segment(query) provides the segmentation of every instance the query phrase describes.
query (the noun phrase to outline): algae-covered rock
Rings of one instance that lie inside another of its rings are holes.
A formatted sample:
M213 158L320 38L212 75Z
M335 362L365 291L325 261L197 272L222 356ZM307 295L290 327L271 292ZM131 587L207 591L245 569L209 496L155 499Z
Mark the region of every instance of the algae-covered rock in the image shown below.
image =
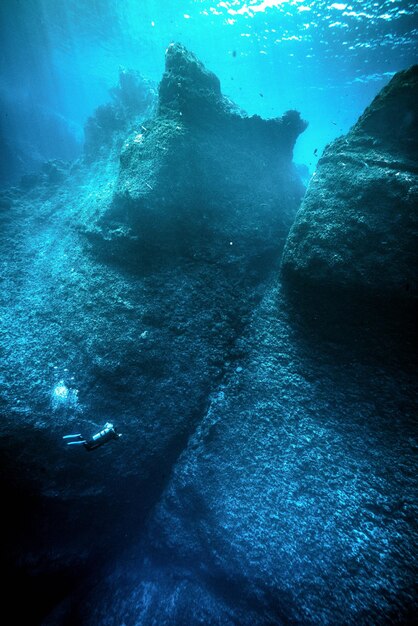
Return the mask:
M271 278L276 274L283 244L303 190L290 158L294 140L304 125L296 112L271 121L239 115L217 95L218 113L205 125L184 115L173 99L173 106L145 122L138 112L136 93L129 81L127 90L119 86L116 99L104 113L111 113L109 125L98 111L87 148L91 155L67 168L57 162L46 164L41 175L25 180L18 190L2 195L2 289L0 301L1 405L0 451L2 459L1 483L8 543L2 564L29 602L13 610L17 621L29 623L24 609L29 605L32 622L41 621L52 606L78 584L84 571L93 570L142 535L143 526L188 439L206 411L211 395L241 353L236 343ZM110 420L124 437L88 455L82 447L68 447L62 437L75 432L89 438ZM168 70L205 75L198 60L178 45L167 52ZM171 56L177 50L182 62L177 69Z
M156 115L145 121L138 113L138 93L130 79L116 90L121 127L103 126L96 135L98 152L70 167L58 162L46 163L41 174L0 196L2 288L0 295L1 394L0 449L4 533L8 540L2 552L2 569L8 573L4 596L13 599L14 622L49 626L113 624L269 626L279 624L407 624L416 615L414 542L416 521L416 361L409 317L383 316L378 305L366 314L354 297L349 310L343 297L331 307L318 288L314 299L290 300L278 273L282 247L303 189L291 160L294 141L305 125L295 111L273 120L246 116L222 95L218 79L180 44L169 46ZM307 260L314 243L308 228L320 228L318 255L328 261L338 248L348 261L334 282L319 269L309 284L333 286L340 295L355 270L357 291L368 277L356 268L356 255L340 234L358 232L346 215L358 216L379 195L384 226L393 200L413 174L414 150L407 132L373 134L387 121L381 104L372 108L344 140L336 141L320 163L318 188L330 207L321 223L312 199L318 193L313 182L306 204ZM113 422L123 437L92 452L66 445L63 435L80 433L89 438L107 421ZM415 81L414 72L398 77L382 96L383 105L398 93L413 106L400 86ZM380 228L378 216L370 210L364 214L368 230ZM352 202L353 183L362 179L362 197ZM396 155L402 177L388 179ZM297 273L284 266L288 284L294 285ZM339 188L330 191L328 180L341 180ZM357 251L364 267L364 244ZM26 601L15 605L16 590ZM291 257L293 234L285 258ZM335 215L335 197L342 213Z
M409 332L399 334L400 319L392 326L382 322L378 308L371 320L358 312L350 318L340 309L333 317L324 305L320 315L313 314L312 303L306 303L306 314L300 315L300 302L294 309L283 296L281 285L272 285L237 343L241 354L210 399L208 408L175 466L165 490L148 521L142 544L108 572L101 585L81 601L86 626L100 623L106 618L115 622L122 613L126 622L177 626L201 624L264 626L275 624L380 624L410 624L417 609L414 588L417 570L415 559L416 478L414 469L417 448L416 425L417 398L414 377L416 360Z
M414 559L415 523L416 386L413 381L416 359L411 341L413 322L410 315L382 315L380 301L366 310L354 296L363 290L396 295L395 280L379 274L381 234L394 237L403 259L390 258L400 272L410 265L407 250L412 207L406 193L416 158L406 133L374 137L373 114L367 122L360 121L346 138L333 143L325 154L288 241L283 265L288 287L298 283L300 299L294 302L276 274L236 339L234 357L208 403L147 522L146 530L137 548L106 573L99 590L82 596L83 617L87 626L124 617L125 622L177 626L201 624L263 626L282 624L405 624L412 621L417 609L414 590L417 568ZM216 129L224 105L210 76L205 76L202 88L213 85L212 124ZM240 284L242 289L251 266L248 241ZM323 292L332 286L339 297L331 307ZM389 94L415 72L401 76L385 92ZM212 264L207 276L222 276L221 265ZM404 199L399 227L396 219L398 198ZM194 136L202 123L192 115ZM214 220L200 254L217 226ZM252 238L253 247L262 246L256 234ZM133 196L139 197L142 189L131 187ZM191 122L176 130L190 129ZM239 185L233 191L241 198ZM252 228L251 216L244 221Z
M363 293L410 300L417 298L418 234L418 148L417 135L418 113L418 65L398 73L374 100L347 135L331 143L324 151L288 238L283 256L282 273L291 283L308 284L322 288L334 287L340 290L352 290Z
M159 100L158 111L159 115L170 114L178 115L179 113L191 120L199 120L204 123L217 114L221 116L224 111L224 103L222 95L220 82L216 75L205 68L195 55L179 44L171 43L166 51L165 71L159 86Z
M299 176L292 163L292 150L297 137L306 126L297 112L291 111L276 119L264 120L257 116L247 117L221 94L219 80L191 53L179 44L171 44L166 51L166 69L160 84L157 115L134 130L127 139L121 151L119 180L112 204L104 207L99 220L87 229L90 238L98 250L139 268L148 261L158 263L178 254L192 257L198 255L210 259L254 256L279 245L288 232L303 191Z

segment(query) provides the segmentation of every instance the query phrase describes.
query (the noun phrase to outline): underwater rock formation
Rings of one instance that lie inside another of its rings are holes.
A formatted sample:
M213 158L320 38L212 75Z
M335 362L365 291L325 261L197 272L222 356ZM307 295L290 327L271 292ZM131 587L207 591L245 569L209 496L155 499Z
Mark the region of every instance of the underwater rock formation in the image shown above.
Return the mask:
M300 315L299 307L292 309L276 283L267 292L238 343L241 355L211 398L209 407L176 465L169 482L148 523L141 548L123 557L101 584L99 591L81 599L87 626L123 615L126 622L177 626L202 624L261 626L276 624L407 624L413 621L416 608L414 585L417 569L415 561L415 460L418 443L416 435L416 388L413 383L416 358L408 337L400 338L397 329L380 324L378 311L372 323L360 317L342 324L340 315L331 320L325 307L319 319Z
M87 626L124 617L125 622L177 626L201 624L253 626L269 626L273 624L406 624L412 622L417 609L414 587L417 571L414 554L416 504L415 499L416 412L415 355L411 339L414 320L384 316L378 304L365 314L354 298L349 310L344 299L329 306L318 289L318 300L313 307L312 291L300 289L301 298L294 302L275 276L237 338L235 358L210 396L207 408L173 470L162 495L149 518L144 536L136 549L121 558L103 580L99 592L80 596L79 602ZM391 154L397 149L407 158L401 141L392 141ZM355 158L363 158L359 148Z
M129 262L140 271L144 264L171 261L179 255L215 261L222 259L227 263L232 260L247 263L250 258L276 249L288 231L304 190L297 172L292 163L292 152L296 138L307 126L296 111L289 111L279 119L264 120L257 116L249 117L241 113L221 94L219 80L201 64L195 56L179 44L171 44L166 51L166 68L159 87L158 113L155 117L141 124L127 139L121 151L119 181L113 201L102 213L96 224L87 226L87 233L96 249L125 263Z
M43 617L55 602L78 584L79 573L94 568L140 536L145 518L157 501L189 437L206 412L212 394L241 353L236 343L270 280L277 272L284 240L298 207L303 187L291 161L292 144L305 125L295 112L274 121L236 113L231 104L214 92L217 113L196 121L183 116L165 86L174 72L180 82L189 70L195 72L190 99L203 98L199 77L208 74L194 56L177 44L167 51L167 69L161 85L158 115L146 122L134 103L126 117L127 125L133 124L135 132L125 138L120 160L117 148L125 130L101 125L89 138L91 155L65 169L58 163L47 164L42 172L0 197L3 234L1 249L4 289L1 296L2 408L0 447L3 461L2 482L10 542L4 558L28 598L33 616ZM90 438L107 421L113 422L124 437L87 456L83 449L66 448L61 436L78 432ZM173 54L183 61L176 70L171 67ZM182 105L187 103L187 91L182 94Z
M121 68L119 72L119 81L117 87L110 90L112 101L97 108L92 116L87 120L84 130L85 139L84 148L84 154L87 162L91 162L100 158L108 158L111 150L119 150L124 139L129 130L130 126L145 116L149 116L152 112L155 101L155 92L153 84L141 76L138 72Z
M418 201L418 65L398 73L378 95L346 136L333 141L325 150L319 162L285 246L282 266L283 274L289 282L324 288L331 287L399 299L417 299L418 235L417 205Z
M381 319L379 306L369 318L353 304L356 315L303 298L294 304L284 292L278 275L282 248L299 202L301 185L291 161L292 144L305 125L294 111L275 121L245 116L221 95L218 79L181 45L169 46L156 115L146 122L134 106L119 160L114 158L124 130L111 131L91 162L85 159L66 169L59 163L47 163L42 174L0 196L1 250L3 287L0 296L1 397L0 445L2 502L8 542L1 556L15 622L47 626L117 624L184 626L202 624L265 626L276 624L406 624L416 614L414 544L416 517L416 390L413 384L416 360L406 320ZM61 436L77 432L88 438L111 420L123 437L93 452L66 447ZM15 606L16 589L26 601Z

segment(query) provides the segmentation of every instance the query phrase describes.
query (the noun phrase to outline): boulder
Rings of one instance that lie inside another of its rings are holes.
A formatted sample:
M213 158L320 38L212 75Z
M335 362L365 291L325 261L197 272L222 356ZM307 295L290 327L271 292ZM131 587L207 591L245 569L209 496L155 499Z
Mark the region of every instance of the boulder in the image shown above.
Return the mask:
M417 211L418 201L418 65L407 70L399 72L376 97L347 135L334 141L325 149L309 185L306 195L287 239L282 262L283 275L290 285L307 285L326 291L330 288L337 291L396 300L417 301L418 223Z

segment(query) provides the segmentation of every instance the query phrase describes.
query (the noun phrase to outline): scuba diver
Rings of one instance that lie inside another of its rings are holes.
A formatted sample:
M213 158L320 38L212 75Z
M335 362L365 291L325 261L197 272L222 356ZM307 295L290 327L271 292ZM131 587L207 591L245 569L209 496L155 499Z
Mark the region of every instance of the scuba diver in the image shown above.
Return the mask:
M119 439L122 435L118 433L112 423L106 422L102 430L97 433L89 440L84 439L81 434L69 435L63 436L63 439L73 439L73 441L67 441L67 445L83 445L86 450L89 451L96 449L100 447L109 441Z

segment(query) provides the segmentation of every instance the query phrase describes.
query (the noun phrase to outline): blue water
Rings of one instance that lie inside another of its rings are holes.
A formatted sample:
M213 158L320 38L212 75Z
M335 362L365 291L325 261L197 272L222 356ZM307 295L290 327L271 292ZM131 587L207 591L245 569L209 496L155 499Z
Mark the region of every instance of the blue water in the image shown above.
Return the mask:
M3 136L23 153L20 172L29 170L47 158L73 158L81 151L85 121L98 105L108 100L108 90L116 84L120 66L138 70L147 78L159 82L163 69L165 48L172 41L179 41L191 49L220 78L223 92L249 113L269 117L280 115L287 109L297 109L309 123L309 128L299 140L295 152L295 160L308 166L312 170L325 145L335 137L346 132L375 95L396 71L406 68L417 60L418 10L416 2L391 0L383 2L314 2L274 0L223 1L189 0L165 2L154 0L25 0L4 0L0 6L0 117Z

